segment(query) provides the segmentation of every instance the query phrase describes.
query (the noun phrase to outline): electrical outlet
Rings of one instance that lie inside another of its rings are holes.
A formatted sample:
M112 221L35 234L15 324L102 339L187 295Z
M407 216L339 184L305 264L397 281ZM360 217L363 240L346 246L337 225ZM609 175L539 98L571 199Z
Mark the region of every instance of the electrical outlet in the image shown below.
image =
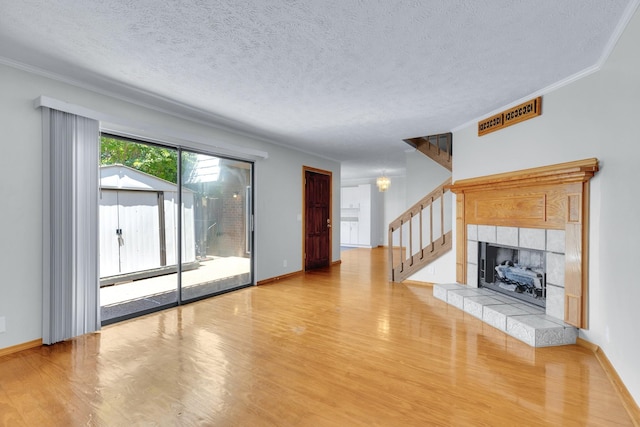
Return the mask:
M287 259L283 260L283 267L287 267L287 260L285 260Z
M1 316L0 319L0 333L2 333L6 332L6 320L4 316Z

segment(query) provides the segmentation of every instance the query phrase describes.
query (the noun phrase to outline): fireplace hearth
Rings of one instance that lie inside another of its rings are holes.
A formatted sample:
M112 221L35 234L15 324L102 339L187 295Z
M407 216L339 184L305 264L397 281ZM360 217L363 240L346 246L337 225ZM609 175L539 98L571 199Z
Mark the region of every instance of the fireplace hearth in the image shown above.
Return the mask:
M497 245L486 242L478 242L478 287L486 288L521 300L528 303L545 308L546 304L546 287L545 256L543 251Z

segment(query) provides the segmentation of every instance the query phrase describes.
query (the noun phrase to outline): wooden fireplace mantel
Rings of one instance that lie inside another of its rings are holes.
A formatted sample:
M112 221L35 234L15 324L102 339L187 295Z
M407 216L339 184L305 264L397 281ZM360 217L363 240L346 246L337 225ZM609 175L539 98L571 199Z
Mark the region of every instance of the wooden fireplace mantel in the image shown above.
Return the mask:
M592 158L583 160L457 181L449 187L456 195L456 273L458 282L466 284L467 254L467 224L492 225L565 230L565 322L581 328L587 328L588 262L589 181L598 170L598 159Z

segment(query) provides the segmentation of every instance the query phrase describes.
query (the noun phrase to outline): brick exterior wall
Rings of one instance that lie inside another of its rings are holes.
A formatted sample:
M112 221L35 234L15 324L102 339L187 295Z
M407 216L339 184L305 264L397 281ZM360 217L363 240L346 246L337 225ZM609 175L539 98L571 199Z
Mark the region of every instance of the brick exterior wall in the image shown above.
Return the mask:
M223 188L222 205L222 215L220 231L221 233L218 237L218 245L219 251L218 255L223 256L230 256L247 257L246 251L245 212L245 189L237 185L237 183L231 183ZM237 197L233 196L237 193Z

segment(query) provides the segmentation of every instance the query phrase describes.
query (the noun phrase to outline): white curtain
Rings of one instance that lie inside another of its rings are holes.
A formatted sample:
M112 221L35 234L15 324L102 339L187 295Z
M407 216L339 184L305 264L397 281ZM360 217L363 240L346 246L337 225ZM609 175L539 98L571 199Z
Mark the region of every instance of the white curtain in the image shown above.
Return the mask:
M99 330L100 326L98 240L99 121L43 107L43 269L43 344L52 344L72 337Z

